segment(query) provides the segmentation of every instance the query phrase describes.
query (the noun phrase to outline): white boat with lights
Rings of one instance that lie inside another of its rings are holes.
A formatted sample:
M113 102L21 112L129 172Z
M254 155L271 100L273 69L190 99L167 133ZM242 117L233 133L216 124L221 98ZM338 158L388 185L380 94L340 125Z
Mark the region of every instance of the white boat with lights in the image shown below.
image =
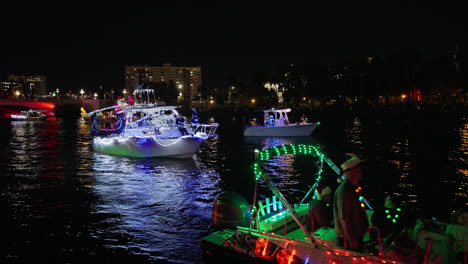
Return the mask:
M176 120L179 115L176 106L160 106L150 103L137 104L125 106L121 105L119 107L121 111L117 113L116 134L103 137L94 137L93 144L95 151L117 155L133 157L166 157L183 158L192 157L202 143L208 138L215 136L215 132L219 124L186 124L182 127L176 126ZM97 132L96 122L93 122L92 129ZM106 108L101 110L103 111L110 109Z
M352 251L338 247L334 229L326 227L309 232L305 226L305 216L309 211L309 204L303 202L310 192L298 203L293 205L288 202L281 192L262 168L262 162L277 156L287 154L298 155L302 154L311 155L319 159L319 168L317 178L312 190L320 180L325 164L329 165L337 174L340 169L313 145L291 144L271 148L256 152L256 160L251 166L256 182L262 180L272 192L274 196L257 201L257 196L269 197L257 194L257 182L255 186L252 206L240 194L232 192L226 192L219 195L214 202L212 216L212 225L218 230L202 239L201 245L205 259L220 262L226 259L237 259L250 262L267 261L271 263L287 264L328 263L357 264L384 263L440 263L447 264L456 263L454 246L463 243L451 240L428 225L421 229L404 230L397 236L381 240L378 234L378 242L366 243L366 235L364 238L365 248L363 252ZM370 219L374 211L366 210ZM360 200L371 209L366 199ZM370 226L367 232L377 228ZM406 240L402 240L407 234L411 234Z
M45 120L47 115L43 114L44 111L29 109L31 110L25 111L21 111L21 113L17 115L13 114L11 115L11 119L17 121L32 121Z
M286 109L272 109L262 110L264 113L264 125L250 125L244 129L244 136L309 136L313 131L320 123L311 123L305 122L290 124L287 113L292 111L288 108Z

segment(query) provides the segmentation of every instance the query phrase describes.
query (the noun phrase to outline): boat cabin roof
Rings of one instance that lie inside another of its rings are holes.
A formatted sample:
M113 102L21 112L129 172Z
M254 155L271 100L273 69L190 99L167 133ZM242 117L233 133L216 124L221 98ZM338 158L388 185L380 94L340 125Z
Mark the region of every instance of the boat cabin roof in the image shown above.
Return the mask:
M266 113L269 112L291 112L291 109L289 108L285 108L287 109L271 109L261 110Z
M179 114L177 110L178 107L179 109L179 106L168 106L150 107L143 105L143 107L140 105L134 105L134 106L127 108L127 111L134 113L138 113L139 112L144 113L147 115L171 115L175 114L177 115Z
M133 94L141 94L145 92L148 93L154 93L154 89L135 89L133 92Z

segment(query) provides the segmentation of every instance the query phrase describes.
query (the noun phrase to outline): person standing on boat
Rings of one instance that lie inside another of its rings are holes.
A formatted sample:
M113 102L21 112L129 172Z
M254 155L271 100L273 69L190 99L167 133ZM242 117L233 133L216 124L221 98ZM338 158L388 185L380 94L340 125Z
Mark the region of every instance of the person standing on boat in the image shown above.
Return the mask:
M188 133L185 127L185 120L181 114L179 114L177 119L176 120L176 125L181 133L182 136L187 135L188 135Z
M198 112L197 111L195 106L192 106L192 114L191 123L194 124L198 124L199 122Z
M363 245L363 237L366 232L369 225L365 209L360 202L358 193L359 191L358 183L362 180L362 172L359 165L362 161L358 157L354 156L341 165L341 170L343 171L345 178L336 190L334 198L334 211L335 231L338 242L341 246L345 246L344 243L346 241L348 249L355 250L361 250Z
M332 208L330 205L330 201L332 197L332 192L330 188L324 184L319 184L315 189L315 194L309 205L309 209L307 221L307 228L309 232L314 232L322 227L331 227L332 225L333 215Z

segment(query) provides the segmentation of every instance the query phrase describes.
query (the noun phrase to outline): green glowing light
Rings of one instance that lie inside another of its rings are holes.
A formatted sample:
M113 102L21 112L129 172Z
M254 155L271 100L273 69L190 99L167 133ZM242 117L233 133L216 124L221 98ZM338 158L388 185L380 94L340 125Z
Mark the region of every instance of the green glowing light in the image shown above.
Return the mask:
M319 121L315 124L320 125L320 122Z
M385 210L385 214L386 212L388 215L389 211L390 210Z
M394 219L391 220L393 221L391 222L396 223L396 220Z
M391 218L391 216L389 215L387 215L387 218Z
M395 209L398 211L401 211L401 209L399 208Z
M327 208L329 205L329 203L326 203Z
M304 154L314 154L320 158L320 162L323 163L325 156L320 152L318 148L312 145L298 144L292 144L286 145L282 144L284 145L274 147L260 151L256 150L257 157L259 157L259 161L263 161L268 160L274 157L287 154L291 154L296 155L297 153ZM255 163L253 168L256 181L260 180L260 179L264 172L258 163ZM323 172L322 167L319 167L317 174L317 179L320 179Z
M395 218L398 218L399 216L400 215L395 215Z

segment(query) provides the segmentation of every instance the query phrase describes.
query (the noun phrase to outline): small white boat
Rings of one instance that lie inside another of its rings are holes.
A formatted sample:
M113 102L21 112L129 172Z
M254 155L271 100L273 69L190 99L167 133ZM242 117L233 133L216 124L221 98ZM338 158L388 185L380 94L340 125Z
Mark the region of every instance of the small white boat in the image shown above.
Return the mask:
M244 131L244 136L309 136L320 123L311 123L305 122L290 124L287 113L292 110L288 108L286 109L275 109L263 110L264 114L264 125L249 125Z
M11 117L12 120L21 121L30 121L45 120L46 116L46 115L42 113L44 111L34 110L31 109L27 111L20 111L22 112L18 115L16 115L12 114Z

